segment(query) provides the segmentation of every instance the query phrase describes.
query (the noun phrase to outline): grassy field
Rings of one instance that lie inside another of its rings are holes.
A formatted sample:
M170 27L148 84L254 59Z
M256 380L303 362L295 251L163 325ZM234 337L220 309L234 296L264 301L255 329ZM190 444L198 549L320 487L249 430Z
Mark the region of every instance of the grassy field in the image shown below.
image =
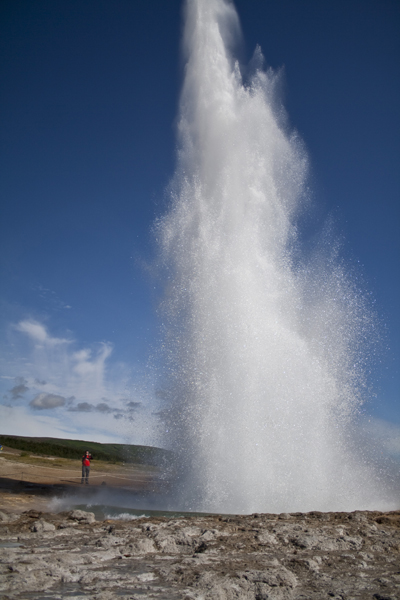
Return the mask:
M0 458L11 463L16 463L20 465L27 465L35 467L41 467L80 471L81 465L80 459L60 458L56 458L36 455L25 452L9 453L7 446L0 454ZM157 473L159 468L151 465L128 463L109 461L95 460L92 464L96 471L100 471L106 473L131 473L133 469L136 472Z
M101 463L106 468L107 463L122 465L127 463L136 465L155 466L161 465L169 457L169 452L158 448L143 446L116 444L104 444L82 440L74 440L50 438L27 437L0 435L0 444L19 451L19 456L13 455L13 460L22 460L26 463L28 458L40 462L40 456L64 459L59 463L65 465L64 460L70 460L75 461L82 458L84 451L89 450L97 464ZM56 461L52 461L53 466L57 466ZM29 457L32 453L36 457ZM6 458L6 454L2 455Z

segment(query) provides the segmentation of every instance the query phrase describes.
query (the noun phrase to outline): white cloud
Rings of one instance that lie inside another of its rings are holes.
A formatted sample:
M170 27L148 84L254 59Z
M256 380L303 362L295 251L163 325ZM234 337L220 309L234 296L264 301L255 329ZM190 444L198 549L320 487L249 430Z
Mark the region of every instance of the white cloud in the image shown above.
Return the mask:
M83 378L90 378L94 376L96 378L101 377L104 370L105 362L112 352L112 346L109 344L102 343L100 349L95 357L92 358L92 354L91 350L85 349L73 354L72 357L76 362L75 366L73 367L75 372L76 373Z
M109 414L95 411L88 413L74 413L66 411L61 407L57 412L49 415L44 411L37 411L33 414L29 407L25 406L12 407L0 405L0 443L2 435L14 435L34 437L49 437L96 441L102 443L129 443L143 445L157 445L157 441L154 436L153 422L148 414L143 414L139 420L135 422L134 430L131 422L125 418L115 419Z
M43 324L33 320L26 320L19 322L14 329L21 334L17 341L20 347L19 355L13 364L9 363L8 367L18 371L17 376L23 377L25 388L28 383L33 396L44 398L53 395L65 398L74 396L78 402L85 402L96 404L104 397L111 398L113 403L119 405L126 394L126 387L129 376L128 370L124 364L109 366L109 360L113 351L112 345L108 343L100 343L88 348L77 348L77 342L52 336ZM31 406L37 408L41 400L35 400ZM39 408L53 408L45 403ZM24 389L14 390L21 395ZM44 384L46 388L46 394L42 394ZM26 342L33 342L33 346L28 344ZM25 355L21 361L21 353Z
M150 445L156 443L153 428L154 397L147 387L141 385L141 375L134 371L136 381L132 382L132 369L125 364L114 360L113 346L106 342L82 346L77 340L54 337L46 326L36 320L26 319L9 328L9 344L3 353L0 386L4 391L4 404L9 403L13 396L12 405L1 407L3 411L9 410L7 420L0 419L0 434L10 432L9 425L13 424L14 435L45 435L49 437L72 437L76 439L97 440L111 438L115 441ZM133 409L135 428L131 424ZM50 426L43 432L45 422ZM130 394L131 389L141 390Z
M32 408L42 410L47 409L51 409L63 406L65 405L66 401L64 397L54 394L40 393L32 399L29 404Z
M90 424L84 423L80 426L70 420L58 416L49 416L42 413L37 413L33 419L28 408L24 406L16 407L9 407L0 404L0 420L1 426L0 437L5 434L33 437L50 437L93 441L97 441L101 443L120 443L124 441L121 437L121 430L117 427L108 427L103 423L96 421Z
M24 320L17 324L16 329L21 332L27 334L32 340L41 344L45 344L51 346L62 344L69 343L70 341L66 339L61 339L50 336L44 326L38 322L33 320Z

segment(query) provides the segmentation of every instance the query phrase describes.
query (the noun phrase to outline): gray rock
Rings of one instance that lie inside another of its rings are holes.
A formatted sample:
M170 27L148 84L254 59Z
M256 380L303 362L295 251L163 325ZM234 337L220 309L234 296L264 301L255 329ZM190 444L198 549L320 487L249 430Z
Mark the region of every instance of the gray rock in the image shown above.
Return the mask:
M51 523L47 522L43 519L39 519L39 520L34 522L31 527L31 531L34 532L38 533L55 531L56 527Z
M1 511L0 512L0 522L5 523L9 522L9 516L5 513Z
M73 520L80 522L78 523L89 524L95 522L95 516L93 512L88 512L80 510L74 510L69 514L69 518Z
M124 552L126 556L130 555L135 556L133 555L138 555L152 553L156 553L156 548L154 543L151 539L147 538L141 538L134 541L128 545L124 548Z
M274 545L278 543L278 541L275 535L267 531L263 531L258 534L257 537L258 540L261 545L265 545L269 546L270 545Z
M280 515L234 516L227 517L207 516L180 519L154 518L133 521L94 522L94 515L85 511L74 511L58 515L38 514L31 511L1 526L2 543L0 547L0 595L19 600L44 596L51 598L73 597L99 600L148 598L163 600L314 600L333 598L344 600L376 600L400 598L400 511L389 513L298 513L282 519Z

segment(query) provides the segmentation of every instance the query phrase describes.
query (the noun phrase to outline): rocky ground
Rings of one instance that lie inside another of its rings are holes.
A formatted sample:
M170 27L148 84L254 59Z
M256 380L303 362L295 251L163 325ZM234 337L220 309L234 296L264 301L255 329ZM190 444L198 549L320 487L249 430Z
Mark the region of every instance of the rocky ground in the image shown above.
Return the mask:
M326 599L349 600L394 600L400 598L400 511L385 513L378 512L283 514L256 514L248 516L208 516L184 518L142 518L131 521L96 521L93 513L74 510L57 514L39 512L32 509L18 514L7 510L0 513L0 599L90 598L94 600L119 599L141 600L145 598L163 599L232 600L286 600Z
M80 511L48 512L72 505L63 499L73 499L75 504L87 504L104 494L116 495L122 501L158 488L157 473L152 469L100 464L91 472L91 485L80 486L79 464L49 457L24 457L16 451L0 459L0 600L56 599L137 600L148 598L170 600L300 600L324 598L342 600L400 600L400 511L390 512L263 514L244 516L199 516L176 518L151 517L127 521L110 520L96 521L93 513Z

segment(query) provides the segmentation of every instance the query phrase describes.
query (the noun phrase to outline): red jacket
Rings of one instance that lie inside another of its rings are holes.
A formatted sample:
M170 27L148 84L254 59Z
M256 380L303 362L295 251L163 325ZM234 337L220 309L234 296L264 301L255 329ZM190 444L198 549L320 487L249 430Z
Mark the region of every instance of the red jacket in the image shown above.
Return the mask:
M85 466L90 466L90 462L93 458L91 454L88 455L84 454L82 458L82 465Z

